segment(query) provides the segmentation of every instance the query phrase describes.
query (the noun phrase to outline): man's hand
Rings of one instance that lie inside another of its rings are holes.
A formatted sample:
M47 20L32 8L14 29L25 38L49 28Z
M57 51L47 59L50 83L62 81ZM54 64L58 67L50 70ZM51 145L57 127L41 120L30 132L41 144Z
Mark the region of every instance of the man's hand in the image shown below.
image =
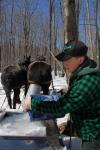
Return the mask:
M27 97L23 100L21 104L24 110L31 110L31 97L29 96Z

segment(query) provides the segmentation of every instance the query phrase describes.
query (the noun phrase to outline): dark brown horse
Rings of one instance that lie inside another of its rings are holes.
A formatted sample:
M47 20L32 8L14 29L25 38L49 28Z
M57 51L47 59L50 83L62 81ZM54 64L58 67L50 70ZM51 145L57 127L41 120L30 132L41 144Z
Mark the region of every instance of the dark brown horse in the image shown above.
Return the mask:
M48 94L49 92L49 87L51 83L52 79L51 68L51 66L44 61L40 61L42 60L38 61L37 61L30 64L28 68L28 82L33 84L37 84L41 86L42 88L43 94Z
M38 58L38 61L31 63L30 59L30 55L29 57L23 59L25 60L21 62L20 61L19 66L7 66L3 71L1 74L1 82L5 91L9 106L10 106L10 108L16 109L16 103L20 103L20 99L19 97L20 91L20 89L24 84L25 88L25 95L26 95L28 84L28 82L31 83L40 85L42 88L43 94L48 94L49 90L49 87L51 83L52 78L51 71L51 66L45 62L45 60ZM11 92L13 89L14 93L13 100L11 98ZM27 70L28 72L28 81L27 78Z
M20 93L20 89L24 84L25 88L25 95L27 91L28 82L27 81L27 72L28 66L31 62L30 60L30 56L28 57L25 58L25 56L23 61L19 63L19 66L15 66L13 65L5 67L1 74L1 82L5 91L5 92L8 102L10 108L16 109L16 103L20 103L20 99L19 95ZM11 98L11 93L12 89L14 93L13 100Z

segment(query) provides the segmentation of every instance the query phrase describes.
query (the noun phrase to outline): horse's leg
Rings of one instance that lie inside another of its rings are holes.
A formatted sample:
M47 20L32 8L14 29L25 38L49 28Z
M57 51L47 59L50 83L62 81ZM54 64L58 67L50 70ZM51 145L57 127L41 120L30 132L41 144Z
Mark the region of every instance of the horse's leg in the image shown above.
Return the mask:
M21 103L20 99L19 95L20 97L20 88L16 88L18 89L14 89L14 93L13 102L13 109L16 109L16 103L20 104Z
M50 94L49 93L49 89L50 83L43 85L42 86L43 94L46 95Z
M8 102L8 106L9 104L10 109L12 109L12 105L11 98L11 91L6 89L5 90L6 95Z
M26 96L28 88L28 83L26 83L25 86L25 91L24 96Z
M44 95L48 95L49 93L49 89L47 88L42 88L43 92Z

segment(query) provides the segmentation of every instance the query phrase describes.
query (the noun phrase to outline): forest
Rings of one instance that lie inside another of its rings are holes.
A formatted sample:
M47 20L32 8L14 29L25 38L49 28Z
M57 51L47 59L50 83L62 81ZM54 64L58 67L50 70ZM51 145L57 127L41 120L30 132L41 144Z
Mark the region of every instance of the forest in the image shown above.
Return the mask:
M61 64L56 60L55 55L60 51L62 51L63 46L67 41L75 39L80 39L88 45L89 49L88 55L97 62L100 67L100 0L0 0L0 67L1 71L5 66L10 65L15 65L19 63L17 62L27 56L31 56L32 61L35 61L39 55L45 56L47 61L52 67L55 71L55 75L57 70L63 70L62 64Z

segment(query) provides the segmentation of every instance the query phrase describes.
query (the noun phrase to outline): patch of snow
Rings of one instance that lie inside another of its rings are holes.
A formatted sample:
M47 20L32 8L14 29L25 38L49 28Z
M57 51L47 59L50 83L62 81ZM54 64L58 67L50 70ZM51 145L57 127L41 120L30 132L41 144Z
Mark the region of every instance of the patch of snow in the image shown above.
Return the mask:
M66 76L62 77L56 76L53 75L53 85L55 90L58 91L62 89L65 89L67 92L68 86L66 80ZM6 96L1 83L1 72L0 75L0 109L2 106L2 110L3 109L9 110L9 107L7 101ZM60 125L62 123L67 121L69 117L69 114L67 114L62 118L58 118L57 120L57 124ZM25 90L21 89L20 96L21 102L24 98L24 91ZM19 110L23 110L20 104L17 104L17 108L15 109ZM52 87L52 83L49 88L51 91ZM13 97L13 92L12 95ZM5 99L5 103L4 101Z

